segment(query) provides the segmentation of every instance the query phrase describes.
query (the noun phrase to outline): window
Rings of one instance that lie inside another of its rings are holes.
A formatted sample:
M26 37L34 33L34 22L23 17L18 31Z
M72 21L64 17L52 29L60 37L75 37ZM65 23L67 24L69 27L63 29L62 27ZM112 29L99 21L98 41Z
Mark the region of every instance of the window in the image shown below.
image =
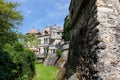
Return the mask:
M39 46L41 43L41 39L39 39Z
M47 42L49 45L49 38L47 38Z
M44 37L44 43L45 45L45 41L46 41Z
M40 47L39 49L39 54L40 52Z
M46 43L46 37L45 39L45 45Z
M55 53L55 49L53 49L53 53Z
M46 39L46 45L47 43L47 37Z
M48 45L49 43L49 38L46 38L46 41Z
M60 32L57 32L58 35L60 35Z
M47 31L44 32L47 36L48 32Z
M46 48L44 48L44 54L46 52Z

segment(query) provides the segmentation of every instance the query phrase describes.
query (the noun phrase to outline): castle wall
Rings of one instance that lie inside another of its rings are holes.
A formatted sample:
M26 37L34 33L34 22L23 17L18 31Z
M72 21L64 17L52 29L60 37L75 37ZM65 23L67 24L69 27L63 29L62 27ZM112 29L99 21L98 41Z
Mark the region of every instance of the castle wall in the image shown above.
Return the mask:
M120 1L118 0L71 0L70 8L71 33L70 48L68 58L68 60L65 66L66 70L65 72L64 79L75 80L116 80L120 80L120 5Z

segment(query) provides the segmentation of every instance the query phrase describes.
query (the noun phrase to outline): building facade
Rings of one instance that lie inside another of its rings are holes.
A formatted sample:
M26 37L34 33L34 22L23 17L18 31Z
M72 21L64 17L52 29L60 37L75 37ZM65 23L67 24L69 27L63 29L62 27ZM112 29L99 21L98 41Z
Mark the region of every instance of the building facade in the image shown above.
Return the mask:
M38 48L39 52L38 50L37 56L40 57L45 57L50 54L52 54L56 52L56 50L60 48L60 45L62 41L62 30L64 30L60 27L55 26L57 25L52 25L54 26L46 27L43 31L42 29L42 33L41 31L40 34L38 36L39 43Z

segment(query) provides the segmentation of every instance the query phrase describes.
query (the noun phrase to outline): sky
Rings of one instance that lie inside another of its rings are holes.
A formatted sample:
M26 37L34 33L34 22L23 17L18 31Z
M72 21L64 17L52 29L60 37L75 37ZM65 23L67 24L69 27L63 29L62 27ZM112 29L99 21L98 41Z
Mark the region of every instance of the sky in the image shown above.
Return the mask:
M21 12L21 13L24 17L23 23L21 27L19 28L19 32L23 32L21 33L25 34L30 31L33 27L34 25L34 29L35 27L36 31L40 31L46 27L47 26L51 26L56 24L58 27L62 27L64 22L64 19L69 12L69 8L70 0L11 0L11 1L20 3L20 6L18 6L17 10Z

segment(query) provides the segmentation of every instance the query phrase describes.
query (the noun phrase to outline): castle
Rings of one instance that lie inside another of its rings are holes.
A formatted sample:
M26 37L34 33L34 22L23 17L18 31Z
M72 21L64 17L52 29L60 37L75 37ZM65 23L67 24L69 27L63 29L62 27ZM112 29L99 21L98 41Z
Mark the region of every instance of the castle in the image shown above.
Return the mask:
M60 45L62 41L62 34L63 28L61 27L57 27L56 25L52 25L54 26L47 27L40 32L37 32L34 28L30 30L30 32L26 34L35 34L37 36L38 40L38 47L34 48L36 47L33 48L33 47L30 48L29 46L30 49L36 53L37 58L44 58L48 56L46 55L52 54L56 52L56 50L60 48Z

